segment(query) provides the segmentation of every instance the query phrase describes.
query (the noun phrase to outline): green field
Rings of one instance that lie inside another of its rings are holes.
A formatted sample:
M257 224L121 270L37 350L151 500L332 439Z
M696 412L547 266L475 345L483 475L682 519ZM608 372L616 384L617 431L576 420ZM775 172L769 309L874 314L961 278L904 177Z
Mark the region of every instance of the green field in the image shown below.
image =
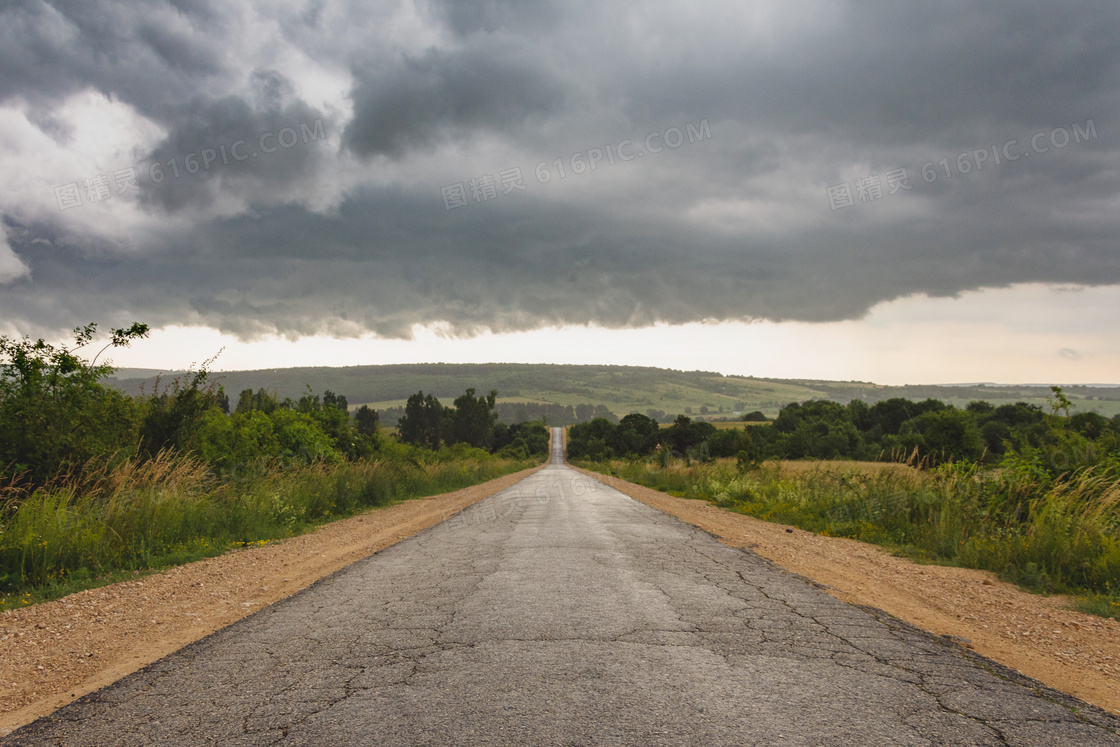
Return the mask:
M215 373L216 377L233 399L243 388L266 389L296 400L310 388L315 394L328 390L345 395L352 406L367 404L376 409L403 407L408 396L421 389L448 403L470 386L481 392L497 389L500 402L532 402L564 405L601 404L620 417L632 412L662 411L669 416L688 414L694 417L734 417L736 412L760 411L773 418L785 404L823 398L844 403L860 398L870 404L897 396L915 400L935 398L960 407L977 398L997 405L1023 401L1045 407L1050 388L1044 385L1018 386L972 385L960 386L928 385L887 386L855 381L784 380L722 375L712 372L620 366L521 364L413 364L405 365L271 369ZM1095 411L1109 418L1120 413L1120 387L1065 386L1065 392L1078 411ZM153 391L156 371L123 370L107 382L131 394ZM173 376L165 373L164 384Z

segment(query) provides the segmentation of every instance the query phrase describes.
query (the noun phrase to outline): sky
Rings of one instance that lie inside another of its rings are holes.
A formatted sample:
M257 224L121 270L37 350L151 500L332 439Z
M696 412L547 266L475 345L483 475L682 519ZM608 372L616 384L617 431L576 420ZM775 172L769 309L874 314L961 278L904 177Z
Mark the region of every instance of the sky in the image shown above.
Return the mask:
M0 311L0 334L64 340L67 330L95 320L105 329L146 321L152 336L112 355L117 365L180 369L221 352L214 369L417 362L566 362L650 365L747 375L908 383L1120 383L1120 6L1113 2L652 2L509 0L425 0L397 2L194 0L26 2L0 4Z

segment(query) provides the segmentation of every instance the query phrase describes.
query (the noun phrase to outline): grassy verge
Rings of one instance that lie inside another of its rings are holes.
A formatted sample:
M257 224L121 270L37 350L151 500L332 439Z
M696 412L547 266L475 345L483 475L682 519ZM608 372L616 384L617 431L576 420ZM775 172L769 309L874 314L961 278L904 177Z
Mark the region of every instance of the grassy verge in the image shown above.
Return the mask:
M968 464L947 465L933 470L919 470L900 465L840 463L770 463L743 473L732 460L716 461L703 464L662 466L648 462L587 463L579 465L675 495L707 500L722 508L830 536L847 537L891 548L896 553L916 560L994 571L1002 578L1035 592L1072 594L1083 611L1120 619L1120 483L1114 475L1084 469L1055 480L1030 469L983 470Z
M401 500L452 491L535 465L536 461L507 460L465 451L442 455L427 464L415 461L372 461L291 466L261 465L252 475L235 481L217 481L206 465L187 457L163 455L155 460L127 462L112 469L58 481L16 501L19 486L8 486L7 508L0 516L0 609L18 607L166 567L217 555L236 547L269 542L303 533L318 525Z

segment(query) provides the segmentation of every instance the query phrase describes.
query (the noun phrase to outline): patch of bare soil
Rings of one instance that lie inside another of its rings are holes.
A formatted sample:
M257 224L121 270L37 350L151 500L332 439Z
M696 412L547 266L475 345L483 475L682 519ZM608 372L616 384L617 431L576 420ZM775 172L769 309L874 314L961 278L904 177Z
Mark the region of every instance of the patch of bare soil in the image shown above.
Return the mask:
M791 571L824 585L837 598L856 604L872 606L936 634L957 637L980 654L1120 716L1120 622L1069 610L1069 597L1032 595L984 571L919 564L893 555L879 547L844 538L826 537L723 510L703 501L673 497L643 486L581 470L627 495L711 533L730 546L748 548Z
M126 582L76 593L61 599L0 613L0 736L114 681L311 584L317 580L450 517L467 506L507 488L543 466L539 466L447 494L408 501L328 524L313 532L270 545L248 548Z

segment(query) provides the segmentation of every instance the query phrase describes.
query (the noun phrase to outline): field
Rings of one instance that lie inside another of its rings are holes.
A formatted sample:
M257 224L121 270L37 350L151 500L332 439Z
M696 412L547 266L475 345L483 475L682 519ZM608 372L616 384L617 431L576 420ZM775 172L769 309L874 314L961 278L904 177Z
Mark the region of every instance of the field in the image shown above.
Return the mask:
M828 398L845 404L855 398L872 403L898 396L918 400L932 397L960 407L977 398L997 405L1023 401L1045 407L1050 391L1047 386L941 385L885 386L871 383L806 380L784 380L722 375L716 372L684 371L646 367L524 364L416 364L405 365L271 369L217 373L218 380L233 397L244 388L263 388L297 400L309 387L316 392L328 390L346 396L351 405L367 404L376 409L403 407L408 396L420 389L448 402L471 386L481 393L496 388L500 402L532 402L564 405L601 404L620 417L633 412L661 411L670 416L685 414L696 417L734 417L734 413L758 410L773 418L786 403ZM1065 392L1074 404L1074 411L1095 411L1109 418L1120 413L1120 387L1065 386ZM121 370L107 382L130 394L154 390L156 370Z

